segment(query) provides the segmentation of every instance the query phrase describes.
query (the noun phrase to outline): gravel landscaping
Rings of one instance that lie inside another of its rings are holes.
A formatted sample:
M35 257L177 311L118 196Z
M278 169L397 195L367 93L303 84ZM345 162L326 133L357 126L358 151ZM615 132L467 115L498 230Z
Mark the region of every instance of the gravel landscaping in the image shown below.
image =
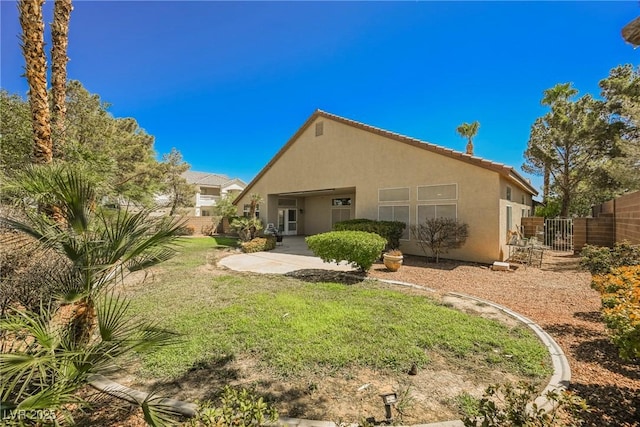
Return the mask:
M442 261L438 264L425 262L425 258L405 256L404 266L397 272L391 273L381 264L374 265L369 273L370 277L414 283L429 287L442 294L453 291L480 297L503 305L535 321L555 339L568 357L572 373L571 389L587 400L592 409L591 413L584 415L588 426L640 426L640 364L622 361L617 355L617 351L610 343L600 316L600 295L590 288L590 273L578 270L579 258L570 254L545 254L542 268L522 267L510 272L492 271L488 266Z

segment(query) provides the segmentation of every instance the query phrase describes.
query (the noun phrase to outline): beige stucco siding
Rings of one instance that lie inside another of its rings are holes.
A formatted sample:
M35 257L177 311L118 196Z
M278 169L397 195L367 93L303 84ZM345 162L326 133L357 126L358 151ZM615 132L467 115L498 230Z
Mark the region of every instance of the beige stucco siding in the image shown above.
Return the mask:
M447 255L453 258L479 262L490 262L500 259L504 239L502 211L506 209L500 201L505 183L497 172L407 144L339 122L321 117L315 120L323 122L323 135L315 136L315 122L311 123L251 188L250 193L258 193L267 199L265 208L261 208L265 222L277 222L277 194L345 188L355 188L351 218L378 218L378 190L382 188L409 188L409 200L381 204L409 206L411 224L416 224L418 205L435 203L418 201L418 186L442 184L457 184L457 197L445 203L456 203L458 219L469 224L469 239L463 247ZM298 220L305 225L298 228L308 235L326 231L330 228L331 214L331 199L342 195L315 195L304 197L303 212ZM421 254L419 245L411 238L401 242L401 247L406 253ZM237 203L239 207L248 202L248 194ZM514 186L512 196L519 194Z

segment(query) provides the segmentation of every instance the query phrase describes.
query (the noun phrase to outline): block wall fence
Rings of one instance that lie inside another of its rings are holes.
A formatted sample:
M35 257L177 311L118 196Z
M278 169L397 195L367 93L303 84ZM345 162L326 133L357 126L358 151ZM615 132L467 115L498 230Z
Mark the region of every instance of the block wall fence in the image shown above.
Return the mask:
M209 216L186 216L182 219L186 221L185 226L188 227L192 227L194 230L194 235L199 236L204 235L203 231L209 226L213 225L213 217ZM230 231L228 219L225 218L222 222L217 228L216 233L220 234L221 233L228 234Z
M574 252L579 253L586 244L611 247L616 243L627 241L633 244L640 244L640 191L636 191L606 202L598 206L593 207L592 212L593 217L585 218L574 218L573 223L573 236ZM524 237L532 237L544 227L544 218L539 217L522 218L522 226L524 233Z

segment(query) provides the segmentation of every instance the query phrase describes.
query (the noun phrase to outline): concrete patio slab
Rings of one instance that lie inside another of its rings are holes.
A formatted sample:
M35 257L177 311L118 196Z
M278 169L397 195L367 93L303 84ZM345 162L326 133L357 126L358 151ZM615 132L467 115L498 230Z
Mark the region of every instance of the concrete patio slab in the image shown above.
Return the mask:
M231 255L223 258L218 261L218 265L237 271L252 272L266 274L284 274L299 270L318 269L340 271L354 271L353 267L344 263L339 264L333 263L325 263L318 257L272 252L259 252L255 253Z

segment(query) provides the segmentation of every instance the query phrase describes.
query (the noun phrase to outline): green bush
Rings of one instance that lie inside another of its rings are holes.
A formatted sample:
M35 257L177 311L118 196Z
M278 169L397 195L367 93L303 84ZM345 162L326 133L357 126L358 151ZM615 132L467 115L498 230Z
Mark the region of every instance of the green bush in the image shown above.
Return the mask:
M583 421L579 414L589 410L585 400L568 391L550 391L545 394L546 398L553 403L552 409L547 410L538 407L536 403L532 403L536 397L536 386L522 382L517 385L510 384L496 385L487 388L482 398L473 403L466 398L463 422L465 427L535 426L543 427L562 426L581 426Z
M581 260L580 265L591 272L591 274L604 274L608 273L614 268L626 266L640 265L640 245L632 245L625 241L622 243L616 243L613 248L593 246L594 245L585 245L581 253Z
M377 234L360 231L334 231L307 237L306 241L310 249L325 262L335 262L346 261L363 271L367 271L380 256L385 247L386 240Z
M638 266L626 266L612 269L609 274L594 275L591 286L601 293L602 309L603 318L611 334L611 340L618 349L621 357L626 360L635 359L640 359L640 265Z
M238 233L238 235L243 242L247 242L251 240L256 237L259 231L263 229L263 225L261 220L257 218L237 217L232 220L230 224L230 228L234 231Z
M377 234L387 240L386 249L397 249L401 243L399 241L407 225L403 222L397 221L379 221L367 219L353 219L336 223L333 227L335 231L362 231Z
M208 401L199 405L196 416L189 420L189 425L194 427L215 426L261 426L270 423L274 423L277 419L278 415L276 410L272 406L265 402L262 397L258 398L245 389L239 390L226 386L220 401L220 407L213 407L212 403Z
M265 237L255 238L250 241L241 243L241 247L244 253L251 253L271 250L275 248L276 244L276 238L269 236Z

